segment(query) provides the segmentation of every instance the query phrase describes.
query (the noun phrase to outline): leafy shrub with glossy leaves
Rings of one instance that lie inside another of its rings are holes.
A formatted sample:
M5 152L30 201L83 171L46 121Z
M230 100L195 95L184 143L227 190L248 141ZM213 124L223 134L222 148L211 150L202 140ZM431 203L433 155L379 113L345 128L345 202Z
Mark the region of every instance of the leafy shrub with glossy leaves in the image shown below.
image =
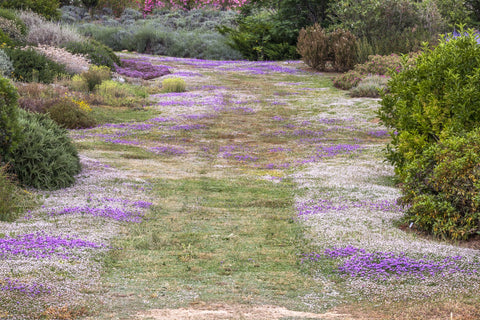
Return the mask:
M464 135L448 137L424 150L422 154L405 166L404 182L402 186L403 196L400 201L408 207L404 220L408 223L413 222L416 228L426 231L443 238L451 238L455 240L466 239L480 232L480 130L476 129Z
M14 149L6 159L12 166L14 173L22 185L42 189L53 190L67 187L73 184L75 180L75 175L79 173L81 168L77 151L69 137L67 131L54 122L47 114L30 113L21 109L19 111L19 123L22 128L22 138Z
M396 132L392 137L392 141L388 148L388 158L395 167L395 171L402 180L405 166L419 156L425 148L452 134L467 132L480 125L480 92L477 87L480 82L480 48L478 35L472 30L466 33L462 31L456 38L452 34L441 40L439 45L433 49L425 47L423 53L419 55L414 66L405 68L402 72L394 74L388 86L389 93L383 96L379 113L382 122L389 128Z

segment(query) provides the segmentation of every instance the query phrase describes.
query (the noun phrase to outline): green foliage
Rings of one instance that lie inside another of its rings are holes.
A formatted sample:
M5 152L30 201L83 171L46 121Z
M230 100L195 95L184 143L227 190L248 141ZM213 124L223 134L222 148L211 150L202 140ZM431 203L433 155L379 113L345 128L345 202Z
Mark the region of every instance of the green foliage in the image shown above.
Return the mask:
M276 19L276 16L267 11L261 11L252 15L239 18L237 22L238 28L233 28L225 26L216 28L222 34L228 36L230 46L241 53L243 57L249 60L280 60L297 58L295 44L297 33L289 21L283 21Z
M101 84L102 82L111 78L111 73L109 68L105 66L91 66L88 71L84 72L80 75L81 79L83 80L88 91L93 92L97 86Z
M385 55L393 52L400 53L406 53L417 50L424 41L435 41L439 33L444 31L444 22L434 1L425 1L417 2L409 0L366 0L362 1L354 0L331 1L330 10L330 17L335 25L350 31L359 39L365 38L366 42L373 48L373 53Z
M48 109L48 113L53 120L59 125L65 128L70 129L75 129L90 128L96 125L95 119L87 112L79 108L78 104L71 100L72 99L64 98L54 104Z
M12 62L4 50L0 49L0 76L6 77L10 77L12 72L13 72L13 66Z
M0 8L0 30L17 44L24 44L26 35L28 30L25 24L12 10Z
M477 42L477 36L473 31L469 31L467 36L460 36L455 38L450 34L448 39L442 39L439 45L434 49L424 48L424 52L417 59L415 66L408 68L393 76L389 84L389 93L383 97L379 114L382 121L386 126L397 132L388 148L388 158L395 166L396 173L403 179L403 168L421 154L422 150L451 134L466 132L478 126L480 122L480 92L477 87L480 80L480 47Z
M57 9L59 8L59 0L30 0L14 1L4 0L0 2L0 7L4 8L22 10L26 11L30 10L34 12L43 16L48 19L57 19L60 17L60 13Z
M112 80L108 80L103 82L96 88L96 93L101 96L104 103L110 106L117 107L140 107L145 104L145 100L148 98L148 93L144 87L132 85L125 83L120 83Z
M455 240L466 239L480 232L480 172L479 168L480 158L480 130L476 129L463 136L451 136L429 147L419 157L405 166L405 178L402 187L403 192L402 203L409 207L404 218L406 222L413 222L416 228L430 232L437 236L451 238Z
M33 48L26 49L14 48L4 48L4 50L11 60L13 65L13 69L12 78L18 81L33 82L50 83L54 81L56 77L63 75L67 73L64 66L50 60L45 56L36 52Z
M6 221L10 222L15 220L24 208L32 198L27 196L27 193L20 189L18 186L14 176L10 172L9 174L8 166L0 166L0 221Z
M348 31L337 29L327 34L317 23L315 25L304 28L300 31L297 44L297 50L306 64L315 69L322 71L330 69L337 71L343 71L351 69L355 64L357 57L356 53L357 47L356 39L354 35Z
M18 115L17 100L18 98L17 91L10 81L4 78L0 77L0 161L4 160L5 156L15 147L20 135L20 126L18 122Z
M77 151L69 137L67 131L58 126L48 115L32 113L19 109L19 123L23 130L23 136L14 150L6 159L13 166L13 171L19 180L23 185L41 189L46 189L50 190L68 187L73 184L75 180L74 176L79 173L81 168Z
M94 64L100 66L106 66L113 70L115 69L115 65L120 65L120 60L110 48L99 42L93 39L89 39L88 41L80 42L66 42L63 46L66 50L74 54L86 55L89 60Z
M445 0L435 0L435 5L436 4L441 15L446 22L450 30L455 28L455 26L462 24L469 26L473 26L475 20L480 21L479 19L475 19L475 15L474 8L479 5L478 0L471 1Z
M181 78L167 78L162 81L162 91L167 92L185 92L186 88L186 84L184 80Z

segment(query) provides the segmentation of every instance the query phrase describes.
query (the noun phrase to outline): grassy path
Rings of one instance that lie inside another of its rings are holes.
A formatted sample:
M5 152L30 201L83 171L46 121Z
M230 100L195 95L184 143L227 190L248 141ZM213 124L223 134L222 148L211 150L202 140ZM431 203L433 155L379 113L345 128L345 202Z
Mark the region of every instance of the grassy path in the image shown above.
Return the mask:
M177 75L185 75L190 89L183 94L161 94L154 97L156 104L149 110L159 112L158 117L145 121L156 125L130 135L141 143L131 149L127 140L106 148L110 152L104 160L122 168L134 169L151 184L150 194L156 205L146 222L126 228L125 235L115 244L125 249L115 253L105 281L116 284L112 291L120 297L107 304L114 317L125 312L131 316L133 311L160 310L219 304L236 305L275 305L293 310L314 312L328 318L326 311L336 307L357 318L388 318L392 312L406 318L437 316L455 314L474 318L478 311L471 296L479 286L479 273L448 276L437 274L421 279L409 273L383 279L360 277L338 277L339 262L322 257L316 262L309 261L310 256L326 249L352 247L367 251L399 255L405 253L416 263L422 259L433 263L452 256L462 256L473 269L479 264L476 251L420 239L395 227L395 222L401 215L401 209L394 204L399 194L393 184L392 169L383 163L382 149L389 136L376 122L377 101L370 99L351 99L332 87L327 75L313 74L303 70L297 62L274 63L216 62L182 59L144 57L154 63L169 65ZM144 152L159 146L156 157Z
M329 75L310 73L298 62L229 62L123 55L169 66L175 76L182 76L188 84L187 93L153 94L151 104L143 110L105 108L93 110L111 122L95 128L70 132L82 154L83 172L76 185L66 190L40 193L44 204L15 223L0 225L6 236L42 230L55 235L71 235L93 242L91 248L72 251L76 259L54 256L45 261L26 257L0 261L0 275L36 282L46 286L34 298L18 304L24 293L0 292L0 317L15 314L47 319L303 319L460 319L480 318L478 290L480 286L478 251L424 239L395 227L403 212L394 203L399 194L393 183L393 170L383 162L382 149L389 137L376 119L377 100L371 99L352 99L332 87ZM153 80L148 85L159 86L159 80ZM348 259L353 259L353 269L348 267Z

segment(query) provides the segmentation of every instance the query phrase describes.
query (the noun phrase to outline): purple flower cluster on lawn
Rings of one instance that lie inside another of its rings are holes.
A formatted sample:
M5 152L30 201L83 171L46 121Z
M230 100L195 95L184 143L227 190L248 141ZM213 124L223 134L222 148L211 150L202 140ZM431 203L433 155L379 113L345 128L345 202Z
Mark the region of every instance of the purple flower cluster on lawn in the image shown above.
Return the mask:
M122 66L116 66L116 72L122 75L129 77L135 78L139 78L147 80L159 77L170 74L170 72L167 66L157 65L153 65L149 62L132 59L122 59Z
M318 262L325 258L331 259L344 258L344 261L339 265L337 269L339 273L345 276L356 277L379 280L386 280L391 277L395 277L408 276L416 278L423 279L428 276L434 276L438 275L445 276L456 273L469 274L476 274L480 273L480 262L474 262L467 263L461 256L449 256L437 261L429 260L425 257L421 259L414 259L403 253L383 252L378 251L371 253L365 251L364 249L348 246L346 247L336 247L325 249L323 253L310 253L302 255L301 262L309 261Z
M99 217L110 218L119 221L132 222L139 223L143 221L144 213L140 211L130 210L108 206L98 208L90 206L75 206L71 207L66 207L59 210L51 210L49 213L50 216L56 216L70 214L74 214L89 215Z
M171 146L160 146L158 147L153 147L149 149L152 152L157 154L168 155L181 155L186 153L187 152L183 149Z
M5 278L2 280L0 280L0 291L26 294L33 297L43 294L47 294L51 293L50 288L42 284L36 283L35 282L29 283L23 283L16 279Z
M17 256L32 257L38 259L49 258L52 256L57 256L66 259L77 258L71 251L72 249L81 248L100 248L105 246L102 244L98 244L69 236L63 238L60 236L50 236L42 232L29 234L21 235L14 237L7 237L0 239L0 259L7 259L11 257Z

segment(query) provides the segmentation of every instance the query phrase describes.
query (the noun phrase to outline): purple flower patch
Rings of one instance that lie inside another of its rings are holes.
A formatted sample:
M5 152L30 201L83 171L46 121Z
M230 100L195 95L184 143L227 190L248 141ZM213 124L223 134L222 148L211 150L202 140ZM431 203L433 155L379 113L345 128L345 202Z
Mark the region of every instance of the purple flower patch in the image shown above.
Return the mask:
M18 256L30 257L38 259L49 258L53 256L57 256L66 259L77 258L71 251L72 249L81 248L100 248L106 246L102 244L98 244L80 239L71 237L50 236L41 232L33 234L20 235L16 237L8 237L0 239L0 259L8 259L9 257Z
M5 278L2 280L0 280L0 291L18 293L29 295L30 297L34 297L43 294L47 294L51 293L50 288L42 284L34 283L36 282L30 283L23 283L16 279Z
M371 253L365 251L364 249L349 246L345 247L336 247L325 249L323 253L310 253L302 255L301 262L310 261L317 262L324 258L331 259L343 258L345 260L338 266L337 270L341 275L353 277L359 277L378 280L386 280L391 277L407 276L422 279L428 276L434 276L438 275L445 276L449 274L459 273L468 274L478 274L480 271L480 263L466 263L461 256L449 256L437 261L429 260L425 258L421 259L416 259L409 257L404 253L382 252L378 251Z
M144 214L139 211L134 211L118 208L107 206L102 208L98 208L87 206L79 206L75 207L67 207L60 210L53 210L48 214L51 216L55 216L69 214L74 214L89 215L101 217L110 218L118 221L133 222L138 223L142 222Z

